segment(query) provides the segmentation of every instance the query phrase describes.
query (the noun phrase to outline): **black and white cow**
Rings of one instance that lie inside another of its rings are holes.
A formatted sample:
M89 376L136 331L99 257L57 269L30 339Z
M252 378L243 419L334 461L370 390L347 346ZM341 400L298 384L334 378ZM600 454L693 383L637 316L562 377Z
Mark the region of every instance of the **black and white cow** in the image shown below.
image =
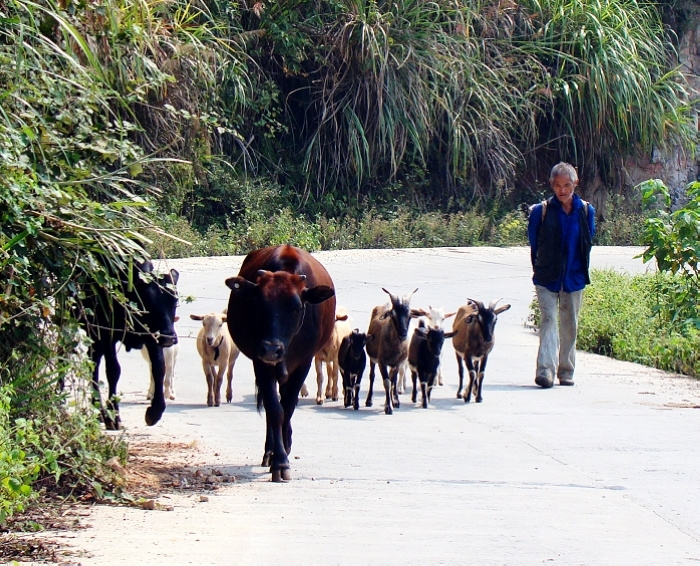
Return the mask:
M137 310L133 312L110 295L96 281L86 288L80 315L81 321L92 343L88 352L94 364L93 382L96 398L100 403L102 418L107 430L118 430L121 423L117 398L117 385L122 371L117 359L116 344L120 341L127 350L147 348L154 388L151 404L146 411L145 420L149 426L158 423L165 409L164 386L165 364L163 349L177 343L178 339L174 326L178 301L176 285L180 274L174 269L163 275L156 274L150 261L133 264L130 274L122 272L117 277L121 283L120 290L126 302L135 305ZM104 406L100 400L99 383L99 363L104 356L108 387L108 398Z

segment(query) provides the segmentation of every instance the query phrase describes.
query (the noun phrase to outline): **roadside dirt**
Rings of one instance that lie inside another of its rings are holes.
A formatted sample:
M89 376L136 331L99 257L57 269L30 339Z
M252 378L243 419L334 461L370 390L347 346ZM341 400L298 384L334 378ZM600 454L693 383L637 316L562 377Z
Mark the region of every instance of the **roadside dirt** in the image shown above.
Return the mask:
M124 482L121 496L96 500L93 495L61 500L50 494L44 494L39 505L34 505L30 511L15 515L0 532L0 563L18 562L23 564L30 563L75 564L75 557L65 551L64 544L56 540L36 537L34 533L45 530L61 532L90 528L82 519L89 516L90 507L97 504L132 506L148 510L172 511L167 502L169 494L198 494L206 501L207 494L216 491L221 485L236 482L235 477L204 463L204 455L195 443L160 442L135 436L129 438L129 453L126 466L114 465Z

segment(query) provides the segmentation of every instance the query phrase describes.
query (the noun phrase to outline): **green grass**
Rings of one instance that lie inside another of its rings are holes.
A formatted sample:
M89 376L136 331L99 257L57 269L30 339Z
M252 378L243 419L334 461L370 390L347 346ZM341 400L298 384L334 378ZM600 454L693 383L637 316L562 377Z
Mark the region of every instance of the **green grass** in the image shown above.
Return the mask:
M577 343L578 349L694 377L700 377L700 332L690 325L681 326L669 323L655 313L655 307L659 302L658 288L667 284L670 276L659 274L631 275L610 270L593 270L591 275L592 283L585 289L579 324ZM535 300L531 305L535 325L538 321L538 310Z

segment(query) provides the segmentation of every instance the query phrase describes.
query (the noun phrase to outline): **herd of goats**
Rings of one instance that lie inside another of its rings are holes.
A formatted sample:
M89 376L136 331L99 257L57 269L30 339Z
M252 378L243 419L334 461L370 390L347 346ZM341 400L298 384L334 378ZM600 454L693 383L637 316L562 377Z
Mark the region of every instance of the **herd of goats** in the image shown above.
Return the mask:
M510 304L498 305L496 300L487 306L473 299L451 314L431 307L428 311L409 307L414 291L400 298L384 288L391 302L373 308L367 332L351 328L345 308L337 307L333 282L323 265L308 252L287 244L254 250L243 261L238 275L224 281L231 292L225 312L189 316L202 323L196 342L208 386L207 405L220 406L222 381L227 377L226 402L231 402L234 363L241 352L253 362L258 410L265 410L267 425L263 466L270 466L273 481L290 480L288 455L291 449L291 419L300 395L309 395L304 382L314 361L317 372L318 389L316 400L320 405L325 397L338 400L338 376L342 376L344 406L359 409L360 384L369 357L369 385L365 406L372 406L375 370L378 366L385 392L384 412L391 415L400 403L398 394L404 391L406 375L410 371L413 384L412 402L416 402L419 382L422 407L428 407L433 386L440 381L439 364L444 340L451 339L457 356L459 376L458 398L481 402L484 373L494 342L494 331L498 315L510 308ZM114 304L108 309L102 308L110 299L99 285L93 286L94 295L86 298L82 321L92 341L90 352L94 364L93 383L99 397L99 363L104 357L109 394L101 416L107 429L120 429L117 384L121 372L115 348L118 341L128 349L141 349L150 361L152 381L145 418L148 425L156 424L162 416L168 399L174 399L174 368L177 355L176 312L178 271L156 275L150 262L134 265L129 278L122 274L126 299L141 306L136 314ZM327 364L328 384L324 393L322 365ZM453 316L452 330L446 333L442 323ZM469 384L464 386L464 364L469 372ZM419 319L410 337L410 320Z
M376 365L378 366L389 391L385 408L387 415L400 404L398 395L404 393L409 371L412 379L411 402L416 403L419 385L422 408L428 408L432 387L443 384L440 365L442 349L445 339L452 339L458 364L459 378L457 397L469 403L473 394L477 403L482 402L482 386L487 359L494 345L494 331L498 315L510 308L509 304L497 306L497 300L486 306L478 300L470 300L455 312L445 313L445 309L429 306L429 310L410 308L409 301L414 292L399 298L383 288L392 302L373 308L368 331L364 333L350 325L348 311L342 306L336 307L335 322L331 336L314 357L317 386L315 402L320 406L326 400L338 401L340 377L343 391L344 408L359 409L360 387L369 354L370 360L369 389L365 405L371 408ZM203 323L195 340L207 385L207 406L219 406L221 402L221 389L226 378L226 403L232 403L234 366L240 353L228 330L226 308L223 313L191 314L190 319ZM178 345L165 349L166 370L164 386L166 398L175 400L174 369ZM445 320L454 317L452 330L447 333L443 327ZM310 391L304 382L300 391L300 397L308 397ZM469 385L464 387L464 363L469 373ZM408 339L411 318L419 319Z

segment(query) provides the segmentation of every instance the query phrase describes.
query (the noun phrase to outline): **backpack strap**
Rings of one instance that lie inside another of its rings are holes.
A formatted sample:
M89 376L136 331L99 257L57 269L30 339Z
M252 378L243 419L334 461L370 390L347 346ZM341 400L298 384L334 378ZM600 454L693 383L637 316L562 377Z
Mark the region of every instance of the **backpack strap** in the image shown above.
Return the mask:
M546 214L548 202L548 200L546 199L542 201L542 207L541 222L543 222Z

